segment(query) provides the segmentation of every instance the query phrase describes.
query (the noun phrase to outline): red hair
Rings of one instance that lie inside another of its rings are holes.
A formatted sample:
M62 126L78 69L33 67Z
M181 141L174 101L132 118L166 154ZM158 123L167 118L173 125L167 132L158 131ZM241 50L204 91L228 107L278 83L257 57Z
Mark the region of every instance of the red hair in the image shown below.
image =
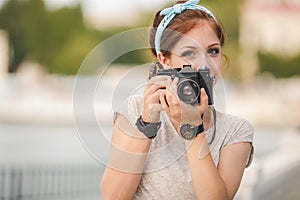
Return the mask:
M165 57L169 57L171 53L169 50L177 43L182 36L182 34L185 34L199 24L199 20L207 21L216 34L220 42L222 48L225 42L225 36L224 31L221 25L207 13L203 11L197 10L186 10L174 17L168 25L162 36L161 41L161 52ZM153 24L149 32L149 41L151 49L152 55L156 56L155 44L155 40L156 30L160 23L164 17L160 15L161 10L156 13L154 19ZM186 1L178 1L176 4L184 3Z

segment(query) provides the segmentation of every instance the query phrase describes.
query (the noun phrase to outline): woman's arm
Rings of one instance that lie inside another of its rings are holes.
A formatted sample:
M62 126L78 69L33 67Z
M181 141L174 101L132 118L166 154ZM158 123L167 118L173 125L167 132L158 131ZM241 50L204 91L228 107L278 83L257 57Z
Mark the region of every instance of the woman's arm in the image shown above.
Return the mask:
M229 198L232 199L236 193L240 185L241 180L244 172L245 167L247 163L251 152L252 144L248 142L241 142L239 143L231 144L226 146L221 152L218 166L218 170L220 175L224 181L225 184L229 195Z
M225 184L216 167L211 156L210 152L205 153L201 149L209 149L206 147L208 145L206 141L205 135L206 134L202 133L196 137L189 145L187 151L188 160L193 184L197 199L202 200L211 199L222 200L229 199L229 195ZM203 153L205 156L200 156L200 150L202 155Z
M101 191L104 199L132 199L140 181L144 167L144 162L150 148L151 140L147 138L133 126L130 123L123 115L117 115L112 136L111 146L108 164L104 173L101 184ZM167 76L157 76L150 79L145 88L144 95L142 117L143 121L152 123L160 121L160 112L162 108L160 104L160 96L165 93L166 82L171 78ZM138 107L142 105L134 105Z
M252 146L248 143L240 143L228 145L222 150L218 167L216 167L209 151L209 148L205 136L205 131L195 138L187 145L187 155L194 188L196 195L198 199L215 199L219 200L226 199L232 199L234 196L239 186L249 154ZM179 126L186 123L193 125L199 125L202 121L200 116L205 113L208 107L208 97L206 94L204 89L201 89L200 104L192 106L182 103L179 99L176 90L178 81L175 79L172 83L167 84L166 101L165 103L161 97L162 106L169 116L175 128L179 131Z
M137 130L132 127L128 124L127 128L120 128L120 119L122 125L126 121L122 116L118 117L117 122L114 127L112 138L109 158L108 165L105 170L101 183L101 192L104 200L115 199L113 200L122 199L132 199L140 181L144 165L144 162L148 151L149 151L151 140L143 137L134 136L132 133ZM127 133L131 132L130 135Z
M220 160L217 168L216 167L210 153L208 151L205 157L200 157L200 149L208 149L207 143L205 137L203 133L195 138L190 145L187 150L187 154L194 188L198 199L216 199L220 200L225 199L232 199L236 193L240 184L249 154L251 147L250 143L238 143L226 146L222 151L220 156ZM205 154L203 151L201 154Z

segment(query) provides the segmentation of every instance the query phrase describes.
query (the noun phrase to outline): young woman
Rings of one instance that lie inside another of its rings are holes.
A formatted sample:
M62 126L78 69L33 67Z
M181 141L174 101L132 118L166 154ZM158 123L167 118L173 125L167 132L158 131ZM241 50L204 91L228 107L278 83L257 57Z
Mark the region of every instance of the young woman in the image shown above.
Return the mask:
M218 199L233 199L239 187L245 167L249 166L253 153L252 141L253 137L253 128L248 121L236 116L218 112L216 117L217 121L213 123L214 119L209 108L209 97L204 88L201 88L199 103L193 104L184 103L178 96L178 86L179 78L166 75L152 77L146 85L142 96L131 96L123 111L115 113L115 123L112 136L109 160L101 184L101 191L104 199ZM160 65L166 69L181 68L185 65L190 65L196 73L201 66L208 66L213 76L217 77L222 65L222 55L221 50L224 45L224 33L222 27L211 12L198 4L198 0L191 0L186 2L181 0L171 7L158 12L155 17L149 36L150 46Z

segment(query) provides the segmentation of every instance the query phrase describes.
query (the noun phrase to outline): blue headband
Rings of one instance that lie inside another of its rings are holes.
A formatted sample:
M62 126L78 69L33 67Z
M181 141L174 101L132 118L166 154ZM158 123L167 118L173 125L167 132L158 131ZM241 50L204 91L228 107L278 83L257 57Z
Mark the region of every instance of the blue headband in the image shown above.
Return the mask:
M187 9L204 11L206 13L216 21L217 21L211 11L210 11L206 8L202 6L196 5L198 4L200 0L190 0L182 4L176 4L173 6L169 8L163 9L160 13L160 15L165 15L165 16L162 20L157 28L157 29L155 37L155 45L156 53L160 52L160 43L162 35L164 31L172 19L178 14L180 14Z

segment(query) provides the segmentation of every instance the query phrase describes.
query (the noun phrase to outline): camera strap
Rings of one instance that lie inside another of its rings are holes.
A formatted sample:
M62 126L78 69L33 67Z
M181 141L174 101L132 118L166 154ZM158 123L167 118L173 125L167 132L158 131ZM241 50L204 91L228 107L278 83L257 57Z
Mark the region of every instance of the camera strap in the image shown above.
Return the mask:
M156 76L157 69L163 69L163 66L158 62L153 62L150 67L148 79L150 80L152 77Z
M209 107L213 114L213 132L212 137L209 143L208 142L209 145L214 141L216 133L216 121L217 119L215 107L212 105L209 106Z

